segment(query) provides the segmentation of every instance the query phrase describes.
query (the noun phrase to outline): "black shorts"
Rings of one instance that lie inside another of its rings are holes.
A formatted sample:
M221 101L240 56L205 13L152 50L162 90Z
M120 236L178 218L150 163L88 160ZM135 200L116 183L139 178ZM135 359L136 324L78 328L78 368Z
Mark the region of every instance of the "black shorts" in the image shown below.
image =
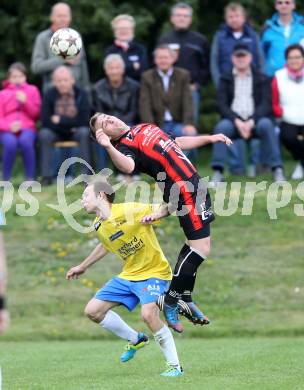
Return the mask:
M179 221L187 239L191 240L195 240L208 237L210 236L210 224L215 218L214 214L211 207L212 205L211 198L207 188L203 183L199 175L195 173L188 181L189 184L185 183L185 187L181 188L177 214L179 214L178 211L184 210L183 215L178 215Z

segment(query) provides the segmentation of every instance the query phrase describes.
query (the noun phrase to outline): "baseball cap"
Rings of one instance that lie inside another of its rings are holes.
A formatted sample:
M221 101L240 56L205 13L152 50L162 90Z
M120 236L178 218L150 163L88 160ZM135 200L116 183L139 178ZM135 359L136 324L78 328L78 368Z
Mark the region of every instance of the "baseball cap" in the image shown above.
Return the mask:
M233 55L243 55L250 54L250 51L248 46L244 43L238 43L234 46L233 51Z

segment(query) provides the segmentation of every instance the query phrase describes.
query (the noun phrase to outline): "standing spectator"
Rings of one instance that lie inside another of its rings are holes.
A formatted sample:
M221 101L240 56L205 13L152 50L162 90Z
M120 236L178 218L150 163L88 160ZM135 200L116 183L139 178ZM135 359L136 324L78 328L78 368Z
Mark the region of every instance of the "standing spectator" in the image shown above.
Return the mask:
M188 135L196 135L193 118L193 106L191 96L190 77L189 72L181 68L173 67L175 60L175 53L166 45L161 45L155 49L154 58L156 68L147 71L143 74L141 82L139 106L141 122L154 123L161 127L166 132L172 132L175 136Z
M235 3L229 3L225 8L224 14L225 22L216 33L213 39L211 51L211 59L210 64L213 81L216 86L219 84L220 76L223 74L231 71L233 66L231 59L233 49L236 43L245 43L252 55L252 66L256 68L259 72L263 70L263 56L258 35L250 25L246 21L246 10L241 4Z
M196 125L198 122L200 103L200 90L201 86L207 83L209 76L209 62L210 52L208 43L206 37L199 33L191 30L192 18L193 10L191 6L186 3L181 2L174 5L171 10L171 16L170 20L174 28L172 31L162 36L159 41L159 44L167 44L176 49L177 57L176 66L183 68L189 71L191 76L191 86L194 109L194 118Z
M75 79L69 67L61 66L54 71L52 79L54 86L47 91L43 99L41 119L42 123L42 128L39 133L39 137L41 156L41 163L42 185L50 185L52 182L53 168L51 164L54 146L54 142L61 140L71 140L79 142L80 157L90 164L90 135L88 127L88 122L90 115L90 107L88 95L84 90L75 85ZM89 173L89 171L82 165L82 173Z
M7 276L6 261L4 244L3 240L2 231L0 231L0 334L2 334L7 328L9 324L9 315L7 310L6 307L5 297L7 280ZM4 224L2 212L0 208L0 228L2 228L3 224Z
M26 68L22 63L16 62L9 67L7 77L3 84L3 89L0 93L0 142L3 146L3 180L10 180L13 167L18 149L20 149L23 157L25 174L26 180L34 180L35 175L36 155L35 151L36 129L36 122L39 117L41 104L40 94L36 86L27 83Z
M283 172L279 145L272 120L271 93L270 83L268 78L251 67L252 60L252 56L248 48L245 44L236 44L233 50L232 58L233 70L221 77L217 97L219 109L222 119L215 128L215 134L222 133L233 139L242 138L246 141L252 137L258 137L261 141L261 146L263 154L269 156L269 164L272 168L274 181L280 182L285 180ZM213 147L212 166L215 172L211 181L216 185L225 178L223 175L227 154L227 145L222 146L216 143Z
M285 62L285 58L284 54L287 47L292 44L299 43L304 39L304 20L302 16L294 12L296 5L294 0L275 0L275 7L277 11L271 19L267 20L261 39L263 49L265 57L267 75L273 77L276 71L284 67Z
M257 70L261 71L263 67L263 56L258 35L250 25L246 21L246 10L240 3L230 3L225 7L224 14L225 22L216 33L213 39L211 51L211 59L210 64L211 72L214 84L218 86L221 75L231 71L232 67L231 54L236 43L245 43L248 47L252 55L252 64ZM229 161L231 172L237 174L245 174L245 161L241 161L241 156L245 156L246 142L239 138L229 149L230 158ZM259 160L259 141L253 139L250 143L251 153L251 171L250 176L255 176L256 165Z
M111 22L112 27L114 34L114 43L105 50L105 55L114 54L120 54L125 63L125 75L139 82L142 73L148 68L147 52L145 47L134 40L134 32L136 24L134 19L131 15L123 14L115 17Z
M79 55L73 59L62 59L51 52L50 45L50 40L54 32L58 30L58 29L70 27L72 16L70 6L64 2L60 2L55 4L52 8L50 16L51 26L46 30L40 32L36 38L32 55L31 68L33 73L36 74L42 75L43 80L43 84L42 88L44 93L51 84L51 76L53 71L59 66L63 64L70 67L72 71L78 86L85 88L89 93L90 85L89 76L84 46Z
M281 141L291 153L294 159L299 162L292 176L293 179L303 179L304 175L304 112L303 108L304 94L304 49L300 44L290 45L286 50L285 55L287 62L286 67L276 72L272 83L273 111L275 116L281 119L280 130Z
M102 112L106 114L115 116L127 123L130 127L134 125L138 112L138 99L139 83L125 75L125 64L123 58L118 54L110 54L105 58L104 67L106 78L99 80L94 86L93 92L94 98L94 105L97 112ZM98 144L96 144L97 152L97 168L100 170L107 166L107 155L105 149Z

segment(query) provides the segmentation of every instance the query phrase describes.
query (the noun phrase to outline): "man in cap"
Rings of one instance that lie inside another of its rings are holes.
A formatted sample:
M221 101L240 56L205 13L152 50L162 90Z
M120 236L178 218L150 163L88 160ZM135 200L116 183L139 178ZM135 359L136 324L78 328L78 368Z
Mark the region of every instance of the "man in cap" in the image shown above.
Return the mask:
M252 66L252 55L247 45L243 43L235 44L232 55L232 59L233 67L232 71L222 75L217 92L217 99L221 120L216 126L214 132L216 134L222 133L233 139L241 138L247 140L258 137L261 141L261 151L263 156L268 156L268 163L272 169L274 182L280 182L285 180L283 170L278 138L275 133L275 129L272 117L270 80L264 75L256 70ZM212 180L214 186L225 179L223 174L227 157L227 146L221 143L213 144L212 166L214 173Z

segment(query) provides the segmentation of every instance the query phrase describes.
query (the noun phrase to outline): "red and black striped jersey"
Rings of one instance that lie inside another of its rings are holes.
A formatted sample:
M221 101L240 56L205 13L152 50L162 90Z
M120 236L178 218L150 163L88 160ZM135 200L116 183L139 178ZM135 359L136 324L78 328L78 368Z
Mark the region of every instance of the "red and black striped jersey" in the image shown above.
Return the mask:
M164 190L164 201L169 202L170 190L174 183L188 181L197 171L191 162L182 151L171 137L157 126L152 124L140 124L133 127L118 140L113 142L114 147L125 155L130 157L134 160L136 168L141 172L149 175L157 181L161 180L165 183ZM165 173L164 178L160 178L160 173Z

